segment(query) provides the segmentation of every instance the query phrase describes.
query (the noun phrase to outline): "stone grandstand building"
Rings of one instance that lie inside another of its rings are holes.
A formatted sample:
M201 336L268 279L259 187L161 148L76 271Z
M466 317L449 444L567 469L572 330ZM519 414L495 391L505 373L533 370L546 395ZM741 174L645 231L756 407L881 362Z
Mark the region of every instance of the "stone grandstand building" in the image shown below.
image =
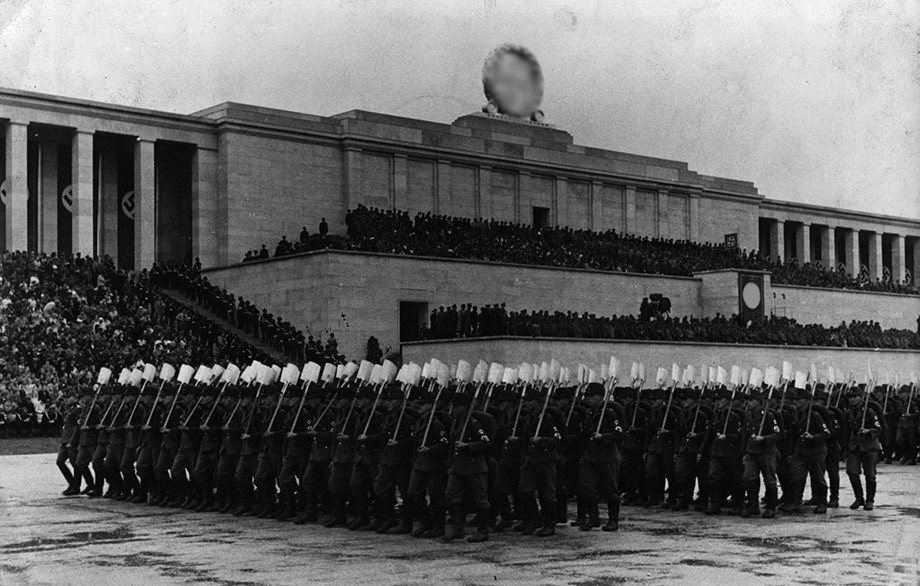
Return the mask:
M344 234L345 213L358 205L603 231L610 229L643 236L737 244L738 248L809 261L875 278L915 281L920 273L920 221L767 199L749 182L703 175L680 162L578 145L569 133L549 125L476 112L449 122L431 122L365 111L351 111L329 117L230 103L183 115L14 90L0 90L2 206L0 241L6 249L109 255L123 268L141 270L156 261L187 262L199 257L210 279L303 326L338 332L346 354L359 354L368 335L377 335L387 347L406 340L432 305L505 301L519 308L570 309L600 313L635 313L642 295L658 292L671 296L677 316L738 312L740 295L738 278L700 275L690 278L598 273L324 251L238 266L245 251L313 227L325 216L333 234ZM785 313L807 322L838 323L844 319L876 319L886 327L913 328L920 309L920 297L771 286L766 274L760 311Z

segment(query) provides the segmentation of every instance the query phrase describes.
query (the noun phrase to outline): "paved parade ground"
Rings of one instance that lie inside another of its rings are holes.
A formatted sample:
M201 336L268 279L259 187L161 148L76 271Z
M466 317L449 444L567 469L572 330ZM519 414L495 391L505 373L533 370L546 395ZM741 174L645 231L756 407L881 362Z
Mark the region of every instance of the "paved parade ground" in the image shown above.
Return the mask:
M84 497L60 498L63 485L51 454L0 456L0 585L75 584L87 585L184 584L254 585L259 584L359 584L377 586L393 584L501 584L598 586L608 584L916 584L920 583L920 467L884 466L880 469L878 503L874 512L833 510L826 515L781 516L768 520L624 508L619 534L561 529L554 538L523 537L516 534L494 534L489 542L446 544L403 536L388 536L273 521L150 507ZM848 506L852 496L847 486L841 493L841 503Z

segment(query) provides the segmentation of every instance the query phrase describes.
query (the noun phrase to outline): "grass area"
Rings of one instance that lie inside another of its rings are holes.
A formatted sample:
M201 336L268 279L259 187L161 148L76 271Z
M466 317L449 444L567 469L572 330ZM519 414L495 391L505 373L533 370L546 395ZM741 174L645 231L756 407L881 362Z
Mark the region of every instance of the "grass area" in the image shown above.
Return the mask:
M60 440L54 437L31 437L27 438L0 438L0 456L7 455L39 454L48 453L55 453L58 451Z

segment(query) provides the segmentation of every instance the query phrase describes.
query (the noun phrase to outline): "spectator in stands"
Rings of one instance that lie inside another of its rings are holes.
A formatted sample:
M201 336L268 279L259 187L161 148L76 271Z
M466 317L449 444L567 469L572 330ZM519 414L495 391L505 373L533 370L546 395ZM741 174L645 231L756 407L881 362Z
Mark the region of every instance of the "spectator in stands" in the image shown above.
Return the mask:
M309 233L305 226L303 226L299 236L299 242L302 247L306 247L308 243L310 234Z
M319 235L322 237L326 237L329 231L329 227L324 216L319 224Z
M259 252L258 257L261 260L270 258L269 257L269 253L265 245L263 244Z

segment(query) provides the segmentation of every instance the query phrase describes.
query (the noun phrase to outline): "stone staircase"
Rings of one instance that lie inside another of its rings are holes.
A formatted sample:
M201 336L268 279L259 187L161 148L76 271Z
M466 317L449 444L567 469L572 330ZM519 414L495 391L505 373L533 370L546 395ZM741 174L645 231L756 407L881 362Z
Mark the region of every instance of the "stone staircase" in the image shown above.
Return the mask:
M261 341L258 337L247 333L227 320L222 316L188 299L177 290L160 288L160 292L192 311L216 323L229 332L271 357L277 363L282 365L292 361L285 353L277 350Z

